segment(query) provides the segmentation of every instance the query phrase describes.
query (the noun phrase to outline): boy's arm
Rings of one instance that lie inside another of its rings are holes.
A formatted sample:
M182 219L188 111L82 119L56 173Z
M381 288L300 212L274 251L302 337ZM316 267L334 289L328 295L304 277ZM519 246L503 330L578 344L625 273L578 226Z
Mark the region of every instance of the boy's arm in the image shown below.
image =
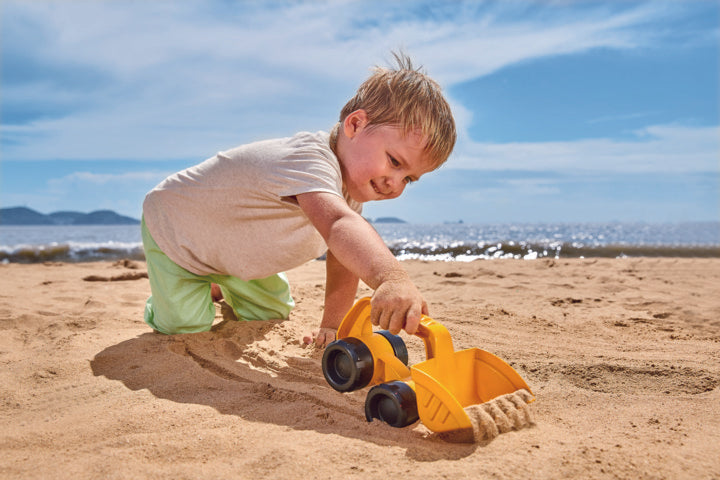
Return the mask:
M374 229L358 214L352 210L342 198L334 194L322 192L312 192L296 196L298 203L314 226L324 238L333 256L350 272L361 279L375 291L372 300L371 318L372 323L397 334L403 327L410 335L416 332L422 314L427 314L427 307L420 293Z
M332 252L328 250L326 258L326 278L325 301L322 320L319 331L311 336L305 336L305 343L313 343L319 347L325 346L336 339L337 330L345 315L353 305L357 290L359 278L350 271L336 259Z

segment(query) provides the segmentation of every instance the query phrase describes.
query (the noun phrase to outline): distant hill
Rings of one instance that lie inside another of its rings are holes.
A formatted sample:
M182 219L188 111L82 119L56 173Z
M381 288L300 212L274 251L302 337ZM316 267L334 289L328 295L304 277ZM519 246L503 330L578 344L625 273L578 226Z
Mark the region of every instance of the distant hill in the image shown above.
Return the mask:
M373 220L371 221L374 223L407 223L407 222L399 218L393 217L380 217Z
M48 214L43 214L34 210L24 207L0 208L0 225L125 225L140 224L139 220L117 214L116 212L109 210L101 210L88 213L69 211L60 211Z

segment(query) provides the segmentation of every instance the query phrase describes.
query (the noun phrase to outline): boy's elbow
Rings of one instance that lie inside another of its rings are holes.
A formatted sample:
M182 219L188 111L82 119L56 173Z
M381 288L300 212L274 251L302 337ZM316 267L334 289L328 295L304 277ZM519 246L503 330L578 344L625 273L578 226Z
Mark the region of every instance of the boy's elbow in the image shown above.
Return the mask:
M350 209L343 199L333 194L321 192L314 192L312 193L302 194L297 196L298 204L315 228L327 242L336 230L341 230L344 223L353 221L355 216L360 217L357 213Z

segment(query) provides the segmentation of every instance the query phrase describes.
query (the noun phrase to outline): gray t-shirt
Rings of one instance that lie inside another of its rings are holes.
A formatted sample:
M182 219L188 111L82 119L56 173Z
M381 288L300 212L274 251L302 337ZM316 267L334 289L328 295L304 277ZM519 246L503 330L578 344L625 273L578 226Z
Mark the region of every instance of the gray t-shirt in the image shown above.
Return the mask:
M296 267L323 254L328 249L323 239L297 204L294 195L311 192L328 192L344 198L353 210L360 213L363 206L352 200L343 189L340 165L329 145L329 134L301 132L292 137L256 142L222 152L203 162L169 177L147 194L143 207L144 220L156 243L169 258L185 269L198 275L227 274L246 280L262 278Z

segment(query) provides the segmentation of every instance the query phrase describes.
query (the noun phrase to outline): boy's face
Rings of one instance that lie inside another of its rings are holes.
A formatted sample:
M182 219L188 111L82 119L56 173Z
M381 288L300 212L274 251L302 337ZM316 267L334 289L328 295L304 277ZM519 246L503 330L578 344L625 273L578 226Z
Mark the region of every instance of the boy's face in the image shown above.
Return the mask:
M350 114L341 125L337 146L344 183L351 198L360 203L375 200L383 200L395 198L402 194L406 185L419 179L421 175L433 170L431 163L424 153L425 138L418 134L403 135L402 129L391 126L373 126L368 129L367 116L362 109Z

